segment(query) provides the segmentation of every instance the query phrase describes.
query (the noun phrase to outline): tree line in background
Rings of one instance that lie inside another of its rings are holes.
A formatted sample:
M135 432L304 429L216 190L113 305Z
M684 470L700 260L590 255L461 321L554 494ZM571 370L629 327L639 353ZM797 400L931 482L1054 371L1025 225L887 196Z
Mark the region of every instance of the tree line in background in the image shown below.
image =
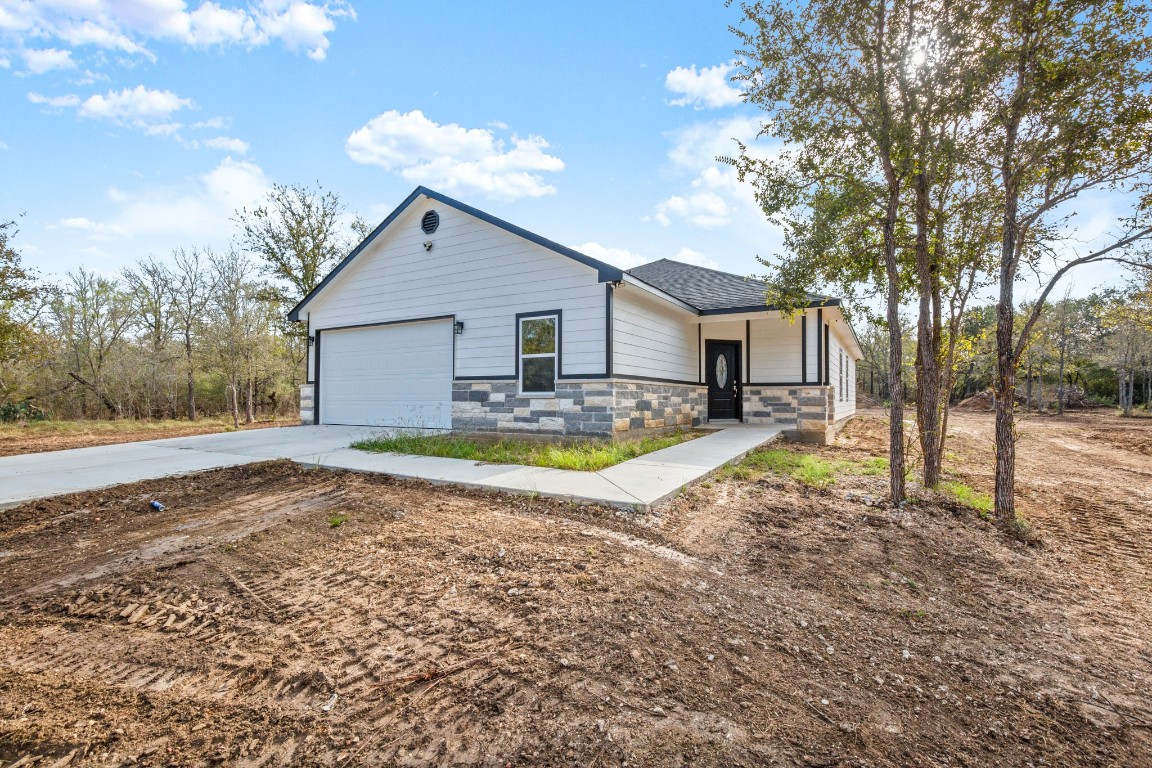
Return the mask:
M1152 282L1144 281L1125 288L1104 289L1083 298L1065 298L1051 303L1034 327L1016 371L1020 384L1016 396L1017 411L1062 414L1066 408L1118 405L1123 415L1130 417L1137 406L1152 411ZM996 305L983 305L967 309L958 322L945 396L948 404L954 405L973 397L984 398L979 407L993 407L996 364ZM860 328L859 336L864 356L858 367L859 388L880 403L887 402L892 390L887 362L889 351L887 330L878 324ZM915 344L905 323L903 387L915 393L914 362L909 355ZM1025 303L1019 314L1025 317L1032 308Z
M307 331L285 320L286 312L350 251L351 239L367 232L362 219L348 219L338 195L321 189L276 185L261 207L236 211L237 230L231 247L223 251L197 246L176 247L166 260L151 256L117 274L107 275L81 267L57 282L46 282L23 263L14 241L16 222L0 223L0 419L34 418L196 418L229 413L234 424L295 413L297 389L306 376Z
M996 412L995 516L1008 530L1022 530L1014 505L1018 372L1040 367L1042 325L1053 322L1048 299L1071 269L1112 260L1146 268L1152 260L1145 244L1152 233L1152 45L1149 8L1136 2L1093 0L760 0L743 3L736 77L750 102L766 112L761 133L779 142L770 157L741 145L729 161L741 181L752 181L762 210L785 232L785 251L765 263L771 303L792 309L806 305L809 293L830 287L861 306L872 300L883 304L884 354L890 416L890 495L894 504L906 501L905 367L910 361L920 482L930 489L941 483L949 399L956 386L973 321L986 336L984 375L990 372ZM1078 232L1075 210L1091 195L1106 195L1123 207L1112 232L1091 236ZM1024 275L1041 277L1037 299L1021 308L1014 293ZM993 308L973 309L970 303L988 291L996 297ZM906 303L917 307L911 323L899 314ZM1108 339L1123 338L1119 325Z

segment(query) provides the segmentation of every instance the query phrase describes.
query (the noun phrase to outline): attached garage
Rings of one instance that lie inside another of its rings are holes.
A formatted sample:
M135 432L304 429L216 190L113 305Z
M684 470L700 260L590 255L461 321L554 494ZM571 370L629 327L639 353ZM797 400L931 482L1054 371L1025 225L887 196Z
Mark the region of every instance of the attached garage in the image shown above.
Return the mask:
M451 318L441 319L353 328L324 330L317 339L319 364L318 377L319 424L451 429L453 358L453 323Z

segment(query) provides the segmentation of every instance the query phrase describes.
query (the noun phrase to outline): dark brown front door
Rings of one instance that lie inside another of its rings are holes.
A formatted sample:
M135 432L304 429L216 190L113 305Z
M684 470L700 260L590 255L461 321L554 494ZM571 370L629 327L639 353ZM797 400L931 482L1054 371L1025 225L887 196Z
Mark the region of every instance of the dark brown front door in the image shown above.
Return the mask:
M720 341L708 340L706 344L706 381L708 388L708 420L736 419L740 418L741 403L740 390L740 343L732 341Z

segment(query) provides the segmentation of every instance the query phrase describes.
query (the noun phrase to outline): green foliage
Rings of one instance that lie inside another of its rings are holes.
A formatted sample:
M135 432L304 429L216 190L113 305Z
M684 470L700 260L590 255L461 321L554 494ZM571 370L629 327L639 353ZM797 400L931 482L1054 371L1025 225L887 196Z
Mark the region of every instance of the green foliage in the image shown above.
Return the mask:
M348 514L339 513L329 516L328 521L331 528L337 528L343 525L348 519Z
M0 422L9 423L24 421L44 421L49 418L47 413L33 404L25 402L14 403L10 402L2 402L0 406Z
M373 452L384 452L453 458L499 464L515 464L581 471L594 471L693 439L698 434L690 432L678 432L671 435L616 442L575 442L557 443L504 439L489 441L462 436L424 434L403 432L392 436L375 438L352 444L353 448Z

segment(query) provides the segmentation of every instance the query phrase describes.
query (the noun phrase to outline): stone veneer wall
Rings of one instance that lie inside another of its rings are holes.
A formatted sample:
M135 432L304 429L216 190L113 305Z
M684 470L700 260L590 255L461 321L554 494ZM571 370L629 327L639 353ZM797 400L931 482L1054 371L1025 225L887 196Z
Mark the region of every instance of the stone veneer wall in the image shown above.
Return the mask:
M300 421L301 425L310 425L314 424L314 385L310 384L306 384L300 386Z
M706 389L700 386L656 383L621 379L557 381L556 397L525 397L517 394L518 384L514 381L488 381L454 382L452 420L454 432L485 432L608 438L622 434L700 425L706 415Z
M807 385L763 386L745 385L743 393L744 421L748 423L772 424L786 426L803 435L809 433L825 433L834 420L835 406L833 388L829 386Z

